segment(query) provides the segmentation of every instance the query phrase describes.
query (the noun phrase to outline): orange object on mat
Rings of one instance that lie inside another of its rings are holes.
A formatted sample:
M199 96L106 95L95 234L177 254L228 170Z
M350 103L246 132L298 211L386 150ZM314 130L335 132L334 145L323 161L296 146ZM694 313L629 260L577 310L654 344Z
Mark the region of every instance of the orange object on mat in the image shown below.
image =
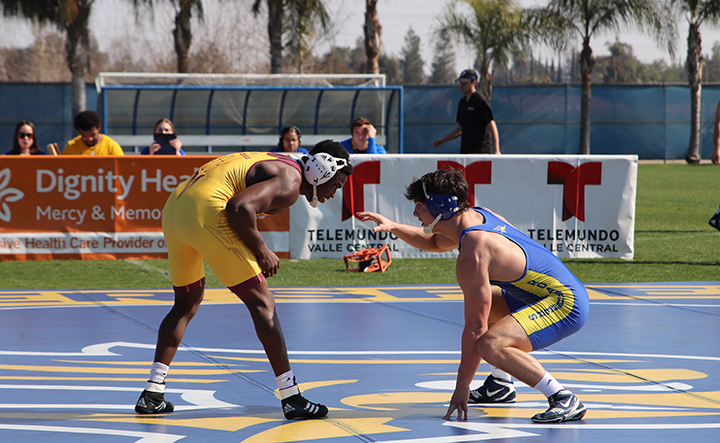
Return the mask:
M389 249L388 245L384 245L379 248L371 248L362 250L355 253L343 256L347 271L363 272L373 272L379 270L384 273L392 261L389 253Z

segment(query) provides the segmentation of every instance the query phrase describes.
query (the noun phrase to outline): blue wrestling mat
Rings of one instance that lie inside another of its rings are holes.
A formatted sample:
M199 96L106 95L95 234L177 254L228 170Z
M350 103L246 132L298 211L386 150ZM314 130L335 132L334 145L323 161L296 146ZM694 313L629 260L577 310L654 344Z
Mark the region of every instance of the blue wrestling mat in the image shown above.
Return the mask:
M306 396L331 408L328 419L300 422L284 420L275 391L275 379L243 305L227 289L211 289L185 336L185 341L168 373L166 398L176 404L176 412L161 416L137 416L132 409L145 383L153 357L156 329L172 304L172 290L0 291L0 442L103 442L116 443L229 442L375 442L440 443L486 441L521 442L718 442L720 436L720 282L588 285L592 306L588 323L579 333L534 354L551 373L582 400L589 410L583 420L562 424L534 425L529 417L547 408L545 397L517 381L517 403L506 405L471 405L469 421L442 420L455 384L463 319L461 291L454 285L329 288L275 288L274 292L295 375ZM481 384L490 369L483 363L472 387Z

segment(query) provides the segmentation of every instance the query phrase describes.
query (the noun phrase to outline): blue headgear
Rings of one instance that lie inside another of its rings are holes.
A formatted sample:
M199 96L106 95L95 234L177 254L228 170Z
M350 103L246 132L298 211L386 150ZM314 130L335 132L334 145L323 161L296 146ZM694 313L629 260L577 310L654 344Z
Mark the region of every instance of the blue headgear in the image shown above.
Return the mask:
M430 213L436 219L430 224L425 226L424 230L427 235L431 234L434 227L440 220L448 220L452 218L459 209L458 206L458 199L456 196L448 195L434 195L429 193L424 182L422 182L423 189L426 199L426 205Z
M458 205L458 199L456 196L446 195L434 195L428 192L425 184L423 181L423 190L425 194L427 207L433 217L441 216L441 220L449 220L459 210Z

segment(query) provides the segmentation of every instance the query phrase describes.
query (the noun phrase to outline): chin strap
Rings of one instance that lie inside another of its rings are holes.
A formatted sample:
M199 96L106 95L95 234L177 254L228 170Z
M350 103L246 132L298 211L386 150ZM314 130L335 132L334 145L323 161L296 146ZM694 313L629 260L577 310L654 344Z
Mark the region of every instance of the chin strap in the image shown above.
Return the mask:
M317 196L317 185L315 184L313 184L313 197L311 201L309 203L312 208L318 208L320 203L319 204L319 200Z
M442 214L438 214L438 216L430 224L423 227L423 230L426 235L431 235L435 226L441 219L442 218Z

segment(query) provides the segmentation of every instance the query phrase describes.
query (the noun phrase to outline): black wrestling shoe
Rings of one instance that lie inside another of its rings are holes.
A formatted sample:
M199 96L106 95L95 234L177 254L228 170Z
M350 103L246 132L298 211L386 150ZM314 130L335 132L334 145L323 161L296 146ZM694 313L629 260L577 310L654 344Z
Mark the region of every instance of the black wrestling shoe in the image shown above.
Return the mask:
M482 386L477 389L470 391L469 403L514 403L516 400L516 391L512 382L500 379L495 377L491 374L487 378Z
M536 423L558 423L566 421L578 420L583 418L586 412L586 408L573 393L567 390L561 390L547 399L550 406L545 412L534 415L531 420Z
M282 400L282 406L285 418L289 420L297 420L314 419L326 417L328 413L327 407L321 404L310 402L299 393Z
M708 224L718 230L720 230L720 212L718 212L709 220Z
M136 413L141 414L156 414L174 412L174 405L170 402L166 402L164 399L165 384L156 383L148 381L146 388L142 393L136 404L135 409Z

